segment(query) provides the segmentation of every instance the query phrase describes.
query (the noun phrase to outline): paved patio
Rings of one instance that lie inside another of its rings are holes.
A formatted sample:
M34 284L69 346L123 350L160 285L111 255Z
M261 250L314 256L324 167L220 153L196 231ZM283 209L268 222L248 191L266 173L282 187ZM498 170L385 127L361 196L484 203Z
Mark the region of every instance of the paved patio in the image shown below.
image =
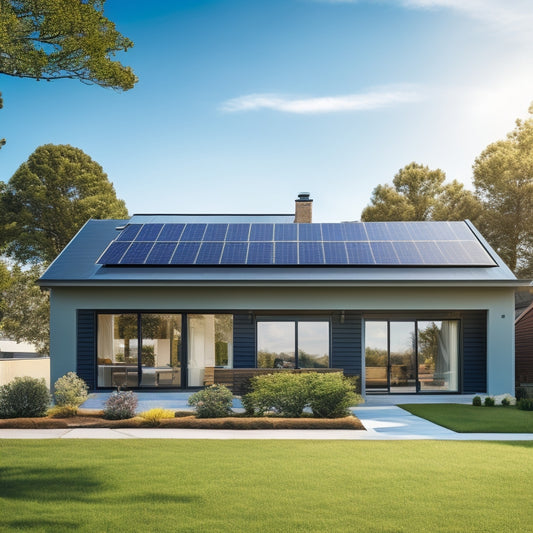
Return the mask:
M157 428L114 429L98 428L60 429L0 429L0 438L9 439L52 439L56 438L73 439L117 439L140 438L163 439L223 439L336 440L449 440L457 441L476 440L508 441L513 440L533 440L533 434L487 434L457 433L415 416L396 406L405 403L471 403L473 395L434 395L430 396L408 395L395 396L387 395L379 396L368 396L365 403L354 408L353 412L364 424L366 431L341 430L216 430ZM163 407L177 410L190 409L186 402L190 393L182 392L178 393L174 392L165 393L139 392L139 412L154 407ZM101 408L110 393L96 393L82 406L86 408ZM241 409L240 400L234 400L234 408Z

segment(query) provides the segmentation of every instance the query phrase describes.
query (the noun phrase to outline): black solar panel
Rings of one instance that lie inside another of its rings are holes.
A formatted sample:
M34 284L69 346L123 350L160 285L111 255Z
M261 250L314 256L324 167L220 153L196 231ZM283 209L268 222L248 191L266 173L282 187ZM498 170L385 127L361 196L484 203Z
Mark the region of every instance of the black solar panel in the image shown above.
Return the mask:
M275 243L275 265L298 265L298 251L297 242L287 242L281 241Z
M247 251L248 247L248 243L240 242L226 242L224 247L222 256L221 260L221 264L246 264Z
M465 222L391 222L355 223L292 224L254 223L250 224L202 223L131 224L126 226L100 257L97 263L107 265L266 265L390 266L496 266L495 262L470 228Z
M171 259L171 264L194 264L198 253L199 248L201 243L197 242L180 242L177 247Z
M248 241L249 234L250 228L250 224L229 224L226 239L228 241Z
M156 242L152 249L147 257L145 264L158 265L162 265L169 264L178 243L172 242Z
M135 238L136 241L147 241L149 242L157 240L157 238L163 227L163 224L144 224L140 230L137 234Z
M274 258L274 246L272 242L250 242L248 250L247 262L246 263L250 265L268 265L273 264Z

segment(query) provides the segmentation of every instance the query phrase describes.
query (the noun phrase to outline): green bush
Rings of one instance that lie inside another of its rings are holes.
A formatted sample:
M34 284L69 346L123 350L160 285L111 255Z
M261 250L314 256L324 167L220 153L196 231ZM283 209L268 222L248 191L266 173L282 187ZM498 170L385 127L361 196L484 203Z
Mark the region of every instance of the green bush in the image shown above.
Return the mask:
M515 396L517 401L524 398L528 398L528 396L527 389L524 387L516 387L515 392Z
M495 401L493 397L487 396L484 400L484 406L488 407L492 407L495 405Z
M191 395L188 400L188 404L195 407L197 418L217 418L231 416L233 413L232 408L233 394L228 388L223 385L215 384L197 392Z
M247 413L254 416L261 416L268 412L272 412L283 417L296 418L301 417L306 406L311 408L314 416L321 418L331 418L347 416L350 407L363 401L360 395L356 394L356 383L351 379L347 378L340 373L315 373L311 372L298 374L281 372L273 374L257 376L251 379L251 392L245 395L242 400Z
M51 396L44 378L20 377L16 377L12 382L0 387L0 418L37 417L44 417L50 404Z
M472 401L473 406L480 406L482 405L482 401L480 396L475 396Z
M521 398L521 399L517 401L517 408L523 410L529 411L533 411L533 399L525 398Z
M106 419L115 420L119 420L133 418L138 404L137 396L131 391L118 391L112 393L105 403L104 408L103 417Z
M501 405L505 407L510 406L511 403L509 399L507 398L503 398L501 401Z
M301 416L308 402L308 393L307 376L303 374L297 374L282 372L279 373L255 376L250 381L251 391L243 397L243 404L247 413L256 416L262 416L267 412L272 411L281 416L292 418L296 418Z
M56 405L61 406L78 407L86 401L88 396L88 387L84 380L78 376L75 372L69 372L57 380L54 385L54 397Z
M344 417L350 414L349 408L362 402L362 397L355 392L356 388L354 381L346 377L341 373L328 373L324 374L314 373L302 374L306 377L308 392L308 403L315 417L320 418L337 418Z

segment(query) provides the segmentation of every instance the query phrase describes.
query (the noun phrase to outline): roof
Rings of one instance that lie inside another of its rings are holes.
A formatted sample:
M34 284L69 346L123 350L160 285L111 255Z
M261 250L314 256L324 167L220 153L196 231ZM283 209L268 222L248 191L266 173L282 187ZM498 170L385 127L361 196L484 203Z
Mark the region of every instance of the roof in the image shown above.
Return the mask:
M490 259L483 264L460 265L448 264L431 265L389 264L332 264L256 265L244 264L216 265L208 264L128 265L116 264L112 266L97 263L103 253L120 234L127 226L133 224L175 224L177 220L174 215L148 215L152 217L170 217L145 219L137 215L128 220L89 220L50 266L38 282L43 287L113 285L266 285L270 284L313 285L342 285L387 286L410 285L426 286L445 285L511 286L528 285L529 281L519 281L469 221L459 223L461 232L469 231ZM181 223L197 224L200 219L212 222L211 215L204 216L175 215L182 218ZM242 215L238 223L267 223L265 219L250 215ZM218 223L235 223L237 215L216 215ZM433 229L443 227L436 223L404 223L408 226L414 224L430 224ZM286 224L287 218L281 218L267 222ZM267 215L271 217L285 217L290 215ZM365 223L378 225L387 223Z

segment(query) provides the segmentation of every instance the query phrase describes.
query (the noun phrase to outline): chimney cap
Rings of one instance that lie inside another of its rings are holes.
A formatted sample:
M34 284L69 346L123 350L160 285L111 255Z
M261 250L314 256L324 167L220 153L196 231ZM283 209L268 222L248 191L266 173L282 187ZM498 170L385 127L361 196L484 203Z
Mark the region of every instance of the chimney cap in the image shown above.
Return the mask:
M310 193L308 192L300 192L298 195L298 199L295 201L306 201L304 202L312 201L312 199L310 199Z

